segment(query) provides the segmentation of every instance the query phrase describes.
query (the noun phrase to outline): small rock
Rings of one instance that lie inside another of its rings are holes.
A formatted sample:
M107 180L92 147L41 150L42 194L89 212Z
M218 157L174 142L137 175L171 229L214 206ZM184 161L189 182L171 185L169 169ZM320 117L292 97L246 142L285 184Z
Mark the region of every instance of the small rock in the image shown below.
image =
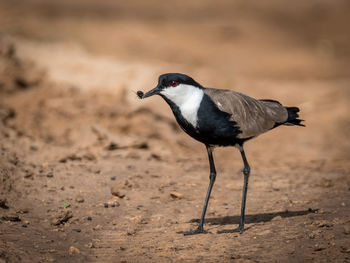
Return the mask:
M334 182L332 180L324 178L322 178L317 184L316 182L316 186L324 188L329 188L334 186Z
M135 229L131 229L127 231L127 235L131 236L136 234L136 230Z
M66 223L69 219L73 217L73 215L72 211L68 210L66 210L59 213L59 214L54 217L51 223L51 224L56 226L62 224Z
M156 153L152 153L150 156L150 159L153 159L157 161L161 161L161 157L157 154Z
M118 144L114 142L110 142L110 144L105 148L110 151L111 151L119 149L119 145Z
M350 233L350 225L345 225L344 228L344 234L349 235Z
M139 224L148 224L148 221L146 219L142 218L139 222Z
M348 247L346 247L342 246L341 248L341 252L344 253L350 253L350 248Z
M79 228L73 228L75 229L71 229L74 231L80 233L81 231L81 229Z
M25 172L24 178L28 179L33 177L33 173L34 174L32 170L28 169L26 169Z
M69 154L65 156L58 160L60 161L58 162L65 163L69 160L72 161L81 161L82 159L82 157L77 155L78 154L73 153L71 154Z
M33 144L30 145L30 150L35 151L37 151L39 149L37 145Z
M108 203L107 204L112 207L119 207L120 205L118 201L116 200L111 200L113 201L108 201Z
M111 187L111 194L120 198L124 198L126 194L125 193L124 191L120 189L120 185L115 185Z
M314 231L309 234L309 238L311 239L315 239L321 232L320 230L316 230Z
M101 230L102 228L102 226L100 225L98 225L94 227L93 230Z
M48 172L46 176L49 178L52 178L54 176L53 172L49 172L49 174Z
M332 227L333 225L333 223L329 221L325 220L318 220L320 221L315 221L314 225L315 223L318 227L322 228L320 227Z
M90 216L88 216L87 219L88 221L92 221L92 217Z
M104 203L104 207L107 208L109 207L108 203Z
M2 216L2 219L6 221L16 222L20 222L21 220L19 216L15 214L10 214L8 215Z
M95 248L94 244L91 242L89 243L88 243L87 247L90 248Z
M116 176L112 176L111 175L110 180L115 181L116 180Z
M132 159L137 160L141 158L141 155L136 151L131 150L124 156L127 158L128 158Z
M92 161L97 159L95 155L94 154L90 152L86 152L83 156L83 158L87 160Z
M9 207L7 201L7 199L5 198L0 198L0 207L4 209L8 209Z
M85 201L83 197L81 196L76 196L75 201L79 203L83 203Z
M185 196L183 194L176 192L171 192L170 195L171 198L176 199L181 199Z
M23 214L27 214L29 211L29 209L27 208L20 208L16 210L16 213Z
M69 255L76 255L74 254L79 255L80 254L80 250L77 248L73 246L72 245L69 249Z
M278 221L282 220L282 218L279 214L278 216L276 216L270 221Z
M326 249L327 248L325 244L315 244L314 249L314 251L321 251Z

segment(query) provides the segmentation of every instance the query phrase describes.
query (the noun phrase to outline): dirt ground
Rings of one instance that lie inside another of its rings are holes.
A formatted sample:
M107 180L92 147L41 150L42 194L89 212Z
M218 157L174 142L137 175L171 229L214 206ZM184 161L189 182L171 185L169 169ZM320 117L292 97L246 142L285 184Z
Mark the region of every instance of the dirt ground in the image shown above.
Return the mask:
M253 4L245 1L159 1L25 0L4 0L0 5L0 262L350 262L350 72L349 2L343 1L257 1ZM158 75L166 72L181 72L189 74L205 86L237 90L256 98L280 100L284 105L300 107L306 127L280 127L247 143L245 149L252 169L247 202L246 231L242 234L218 234L220 230L236 227L239 221L243 177L242 172L243 164L236 148L217 148L214 153L218 174L208 209L205 227L207 234L184 236L182 232L197 227L208 184L209 167L204 146L188 137L177 125L168 106L158 97L138 101L135 91L147 91L155 86Z

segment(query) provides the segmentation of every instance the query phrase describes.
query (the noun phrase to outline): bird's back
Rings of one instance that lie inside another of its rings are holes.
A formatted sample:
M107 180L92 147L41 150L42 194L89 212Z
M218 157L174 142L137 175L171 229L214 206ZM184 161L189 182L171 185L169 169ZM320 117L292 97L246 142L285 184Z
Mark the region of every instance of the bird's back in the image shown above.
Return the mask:
M218 109L231 115L230 120L236 122L238 127L241 132L237 137L242 139L247 138L254 137L271 129L278 125L287 121L288 117L287 109L277 101L271 100L258 100L238 92L230 90L224 90L205 88L204 93L214 102Z

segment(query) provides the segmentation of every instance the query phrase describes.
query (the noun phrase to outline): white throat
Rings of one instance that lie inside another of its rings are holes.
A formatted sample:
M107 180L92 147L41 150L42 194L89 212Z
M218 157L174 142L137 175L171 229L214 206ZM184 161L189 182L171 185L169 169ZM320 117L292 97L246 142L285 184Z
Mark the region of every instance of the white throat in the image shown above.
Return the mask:
M169 87L164 89L160 93L170 100L179 107L180 110L183 117L196 128L197 126L198 114L198 110L204 94L203 90L194 86L190 85L182 84L177 85L179 86L173 87Z

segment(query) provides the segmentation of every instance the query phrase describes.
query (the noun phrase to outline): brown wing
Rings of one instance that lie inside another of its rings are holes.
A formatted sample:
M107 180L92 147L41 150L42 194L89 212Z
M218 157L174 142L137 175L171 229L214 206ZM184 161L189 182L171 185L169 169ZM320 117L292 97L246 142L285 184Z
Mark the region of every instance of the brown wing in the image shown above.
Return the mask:
M279 102L270 100L257 100L241 93L229 90L220 90L207 88L203 91L210 97L220 110L228 113L232 115L231 120L236 122L242 132L238 137L241 138L247 138L256 136L269 130L274 127L276 123L282 123L286 121L288 117L287 111Z

